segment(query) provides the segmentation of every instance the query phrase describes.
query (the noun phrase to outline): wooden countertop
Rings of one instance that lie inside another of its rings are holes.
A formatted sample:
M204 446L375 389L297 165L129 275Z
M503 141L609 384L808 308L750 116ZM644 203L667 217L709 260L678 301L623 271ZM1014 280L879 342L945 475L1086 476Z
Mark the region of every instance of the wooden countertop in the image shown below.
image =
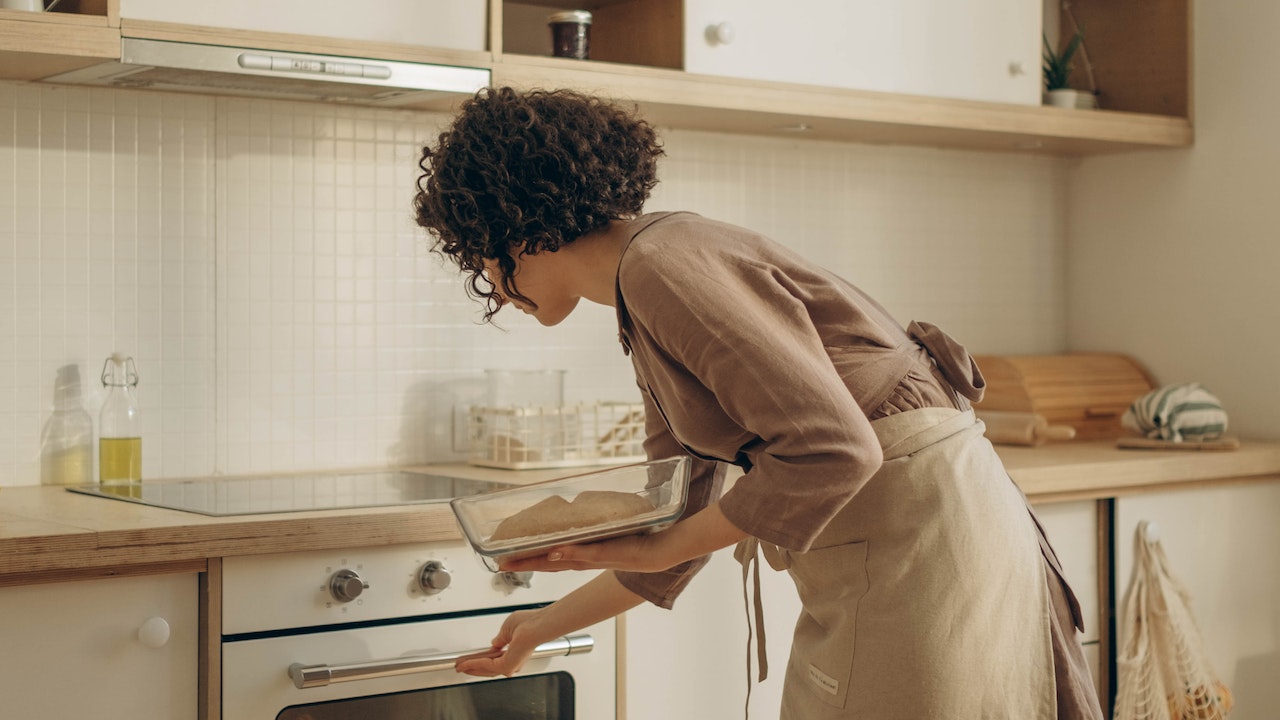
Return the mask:
M210 558L300 550L457 540L462 537L447 503L225 517L212 517L67 492L63 487L5 487L0 492L0 585L125 574L202 571ZM1280 480L1280 443L1245 442L1235 451L1121 450L1108 442L1084 442L1032 447L997 446L1011 475L1033 503L1113 497L1193 486ZM514 472L453 464L413 468L456 477L524 484L573 474L590 468Z

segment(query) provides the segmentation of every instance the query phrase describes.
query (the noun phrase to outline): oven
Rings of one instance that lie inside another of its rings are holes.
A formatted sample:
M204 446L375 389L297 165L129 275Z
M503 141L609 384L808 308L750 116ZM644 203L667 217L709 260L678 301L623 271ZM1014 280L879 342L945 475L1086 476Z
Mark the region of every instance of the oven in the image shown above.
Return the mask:
M511 678L484 679L458 674L452 667L457 656L486 649L508 612L554 601L590 578L586 573L514 574L489 572L464 542L444 542L224 558L221 564L221 709L224 720L410 720L602 720L616 717L616 624L612 619L542 646L520 673Z

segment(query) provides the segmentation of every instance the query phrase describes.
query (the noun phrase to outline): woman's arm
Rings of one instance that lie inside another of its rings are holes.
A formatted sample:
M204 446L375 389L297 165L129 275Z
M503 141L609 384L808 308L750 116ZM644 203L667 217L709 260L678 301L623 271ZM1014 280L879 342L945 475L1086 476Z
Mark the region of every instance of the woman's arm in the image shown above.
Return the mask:
M715 503L662 532L642 536L633 536L595 543L558 547L544 556L502 563L500 569L506 571L543 571L613 569L653 572L705 555L742 540L746 535L727 520ZM460 659L455 667L459 672L481 676L511 675L518 671L538 645L618 615L642 603L643 599L623 586L612 572L605 572L555 603L541 609L515 612L507 618L487 654Z
M479 656L472 656L460 659L455 666L458 672L484 677L509 676L519 671L537 646L620 614L642 603L642 599L622 586L611 572L605 572L550 606L534 610L519 611L508 616L498 634L492 641L492 650Z
M600 542L552 548L546 555L501 563L499 568L504 571L551 571L604 569L643 572L658 572L683 562L704 556L745 539L747 535L731 523L720 510L718 503L712 503L694 515L676 523L666 530L648 535L635 535Z

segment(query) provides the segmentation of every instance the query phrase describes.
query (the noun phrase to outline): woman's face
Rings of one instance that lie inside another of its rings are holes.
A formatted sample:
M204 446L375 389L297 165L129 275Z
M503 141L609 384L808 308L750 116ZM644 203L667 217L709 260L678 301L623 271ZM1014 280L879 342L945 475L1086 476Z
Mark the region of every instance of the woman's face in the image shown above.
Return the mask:
M540 324L547 327L558 325L575 309L581 295L572 290L568 275L565 270L564 256L557 252L545 252L522 256L518 251L512 254L516 265L512 278L516 290L534 303L536 307L518 298L508 297L502 284L502 271L496 260L486 260L485 275L494 286L503 306L512 305L537 319Z

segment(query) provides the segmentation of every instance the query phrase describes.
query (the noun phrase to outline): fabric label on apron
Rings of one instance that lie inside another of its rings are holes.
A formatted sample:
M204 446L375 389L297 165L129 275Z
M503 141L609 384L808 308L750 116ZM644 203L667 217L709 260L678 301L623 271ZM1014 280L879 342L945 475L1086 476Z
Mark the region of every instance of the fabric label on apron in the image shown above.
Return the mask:
M836 695L839 690L839 682L827 675L811 664L808 667L808 674L810 679L822 690L832 695Z
M829 707L844 708L847 700L855 654L856 621L861 601L869 586L865 568L868 549L866 542L853 542L811 550L805 553L783 553L790 561L789 571L796 585L803 607L797 622L788 669L788 684L794 683L794 689L811 697L812 701ZM799 716L824 717L814 713L806 713ZM784 704L787 695L784 687Z

